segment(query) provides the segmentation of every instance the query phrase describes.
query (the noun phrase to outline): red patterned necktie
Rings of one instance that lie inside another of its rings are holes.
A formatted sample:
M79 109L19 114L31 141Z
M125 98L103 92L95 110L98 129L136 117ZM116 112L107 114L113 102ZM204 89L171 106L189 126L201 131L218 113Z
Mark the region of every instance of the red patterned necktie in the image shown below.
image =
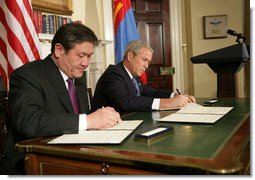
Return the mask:
M69 78L66 80L68 84L68 92L72 103L73 109L75 113L75 114L79 114L80 110L79 112L79 106L77 98L76 91L74 86L73 79Z

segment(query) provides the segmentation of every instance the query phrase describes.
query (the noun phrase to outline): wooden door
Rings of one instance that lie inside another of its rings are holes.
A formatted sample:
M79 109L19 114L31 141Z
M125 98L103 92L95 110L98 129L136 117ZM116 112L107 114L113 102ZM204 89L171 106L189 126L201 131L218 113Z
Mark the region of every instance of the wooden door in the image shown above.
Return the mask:
M171 90L173 89L172 80L172 75L163 75L160 72L160 68L169 67L172 65L171 58L170 36L169 9L169 0L131 0L133 10L138 29L140 35L140 39L150 44L154 51L152 62L146 73L147 73L148 84L157 89L164 89Z

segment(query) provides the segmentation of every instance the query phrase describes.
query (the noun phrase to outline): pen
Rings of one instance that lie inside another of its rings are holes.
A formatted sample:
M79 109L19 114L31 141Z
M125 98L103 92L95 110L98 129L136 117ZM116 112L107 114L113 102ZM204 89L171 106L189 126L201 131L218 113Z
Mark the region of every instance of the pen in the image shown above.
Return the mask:
M177 93L180 95L181 95L181 94L178 88L176 88Z

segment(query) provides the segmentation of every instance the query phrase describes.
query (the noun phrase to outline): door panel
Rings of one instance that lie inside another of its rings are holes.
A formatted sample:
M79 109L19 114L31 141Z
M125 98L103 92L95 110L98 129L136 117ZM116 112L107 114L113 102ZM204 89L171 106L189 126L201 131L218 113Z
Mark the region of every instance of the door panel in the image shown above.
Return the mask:
M172 90L172 75L160 75L160 67L172 66L171 57L170 34L169 11L169 0L131 0L133 10L134 14L141 40L145 41L150 44L154 51L152 62L146 73L147 73L148 84L157 89L163 89Z

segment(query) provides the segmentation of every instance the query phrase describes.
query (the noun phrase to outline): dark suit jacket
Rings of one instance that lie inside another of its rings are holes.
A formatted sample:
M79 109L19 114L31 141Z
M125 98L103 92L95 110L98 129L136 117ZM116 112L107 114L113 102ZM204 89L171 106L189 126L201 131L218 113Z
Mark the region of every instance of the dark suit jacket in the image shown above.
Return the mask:
M50 55L43 60L35 61L24 65L13 72L10 81L9 102L12 115L12 128L9 133L7 143L5 149L5 158L10 160L9 164L15 165L18 159L22 158L23 155L15 151L15 143L27 139L38 137L64 134L71 133L78 133L78 126L79 116L74 114L72 106L65 83L58 68L52 59ZM88 106L86 80L82 79L75 79L75 85L79 102L81 113L88 113Z
M151 108L154 98L169 98L171 94L171 91L159 90L154 89L149 86L145 86L141 84L139 79L139 87L141 96L136 96L136 91L135 87L132 82L132 81L124 67L122 62L116 65L110 65L98 80L95 91L92 103L92 112L104 106L109 106L114 107L116 111L120 112L135 111L151 111Z

